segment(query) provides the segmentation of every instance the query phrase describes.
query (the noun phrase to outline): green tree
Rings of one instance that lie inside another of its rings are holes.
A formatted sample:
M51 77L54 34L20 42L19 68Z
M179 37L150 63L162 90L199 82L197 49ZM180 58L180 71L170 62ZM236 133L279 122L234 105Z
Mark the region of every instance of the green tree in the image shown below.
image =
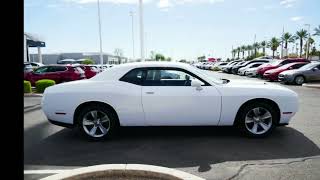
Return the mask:
M273 52L273 55L272 55L274 59L275 50L276 51L280 44L280 41L275 37L274 37L270 40L269 45L269 46Z
M164 61L165 59L164 55L163 55L159 53L158 52L155 56L156 61Z
M254 57L257 57L257 50L258 52L260 48L260 44L257 42L255 43L254 43L252 47L253 47L254 51Z
M248 53L248 57L250 57L251 56L251 52L253 48L252 45L248 45L246 49L247 49Z
M239 60L239 57L241 49L240 47L237 47L237 54Z
M243 60L244 58L244 54L246 50L246 47L247 46L243 45L239 48L241 48L242 56Z
M317 25L319 26L314 29L315 33L312 35L316 36L320 36L320 25Z
M300 59L302 56L303 44L303 40L307 38L308 34L306 30L302 29L301 30L296 32L296 38L299 39L300 43Z
M292 43L295 42L295 39L293 35L288 32L286 32L281 38L282 42L286 43L285 44L284 48L287 49L288 45L288 43Z
M233 59L236 55L237 51L237 49L234 49L230 52L232 52L232 57Z
M82 64L94 64L94 61L90 58L86 58L83 62L82 60Z
M265 49L267 44L266 41L262 41L260 44L263 50L263 54L265 55Z
M166 60L167 61L171 61L172 60L171 57L167 57Z

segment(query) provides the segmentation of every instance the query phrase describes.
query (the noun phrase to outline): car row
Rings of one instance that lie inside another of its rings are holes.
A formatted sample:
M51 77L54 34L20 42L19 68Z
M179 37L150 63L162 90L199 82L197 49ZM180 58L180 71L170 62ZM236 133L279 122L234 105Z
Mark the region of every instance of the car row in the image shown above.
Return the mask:
M272 81L281 81L288 84L293 84L302 85L303 83L315 81L320 81L320 61L310 61L306 59L302 58L288 58L284 59L256 59L249 61L237 60L229 62L229 63L221 68L222 72L229 73L240 75L242 76L255 77Z

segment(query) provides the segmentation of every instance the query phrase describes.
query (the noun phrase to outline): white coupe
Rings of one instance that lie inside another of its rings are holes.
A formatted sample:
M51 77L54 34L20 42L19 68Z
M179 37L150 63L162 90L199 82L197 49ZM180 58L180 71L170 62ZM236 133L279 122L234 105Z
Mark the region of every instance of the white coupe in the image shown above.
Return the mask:
M284 87L264 82L217 79L188 64L168 62L140 62L119 65L102 72L90 79L64 83L49 87L45 90L42 100L42 108L49 121L53 124L68 127L77 127L86 136L93 139L101 139L112 136L119 126L237 126L244 134L254 137L263 137L271 133L276 126L287 125L298 109L298 97L296 93Z

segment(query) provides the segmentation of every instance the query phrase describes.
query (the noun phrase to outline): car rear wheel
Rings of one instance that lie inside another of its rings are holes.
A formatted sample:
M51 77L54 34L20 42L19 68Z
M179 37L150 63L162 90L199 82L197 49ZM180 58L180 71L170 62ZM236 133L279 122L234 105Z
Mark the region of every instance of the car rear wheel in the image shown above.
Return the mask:
M91 140L102 140L104 139L109 138L113 135L117 128L117 118L113 111L112 111L105 107L100 105L89 105L81 109L81 110L77 118L78 126L82 135L86 137Z
M305 78L302 76L298 76L294 78L296 79L294 80L297 85L301 85L305 82Z
M246 136L253 137L265 137L271 133L275 127L276 123L277 123L278 117L277 113L273 106L263 102L253 102L253 103L246 105L241 111L238 118L238 126L241 132L242 131Z

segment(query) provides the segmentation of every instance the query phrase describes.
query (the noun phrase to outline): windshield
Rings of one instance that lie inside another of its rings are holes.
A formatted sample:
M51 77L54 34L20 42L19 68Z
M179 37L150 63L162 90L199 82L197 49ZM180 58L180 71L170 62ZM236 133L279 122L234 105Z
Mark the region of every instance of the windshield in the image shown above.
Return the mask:
M301 70L309 70L313 68L318 65L320 65L320 63L310 63L308 64L307 64L303 66L300 68L298 69Z
M276 66L280 64L283 60L274 60L269 63L269 64L273 66Z
M212 76L212 74L209 74L210 72L211 71L201 70L195 67L190 65L190 66L192 69L194 71L203 76L204 76L209 79L215 83L219 84L223 84L227 81L221 80L223 79L219 79L217 78Z

